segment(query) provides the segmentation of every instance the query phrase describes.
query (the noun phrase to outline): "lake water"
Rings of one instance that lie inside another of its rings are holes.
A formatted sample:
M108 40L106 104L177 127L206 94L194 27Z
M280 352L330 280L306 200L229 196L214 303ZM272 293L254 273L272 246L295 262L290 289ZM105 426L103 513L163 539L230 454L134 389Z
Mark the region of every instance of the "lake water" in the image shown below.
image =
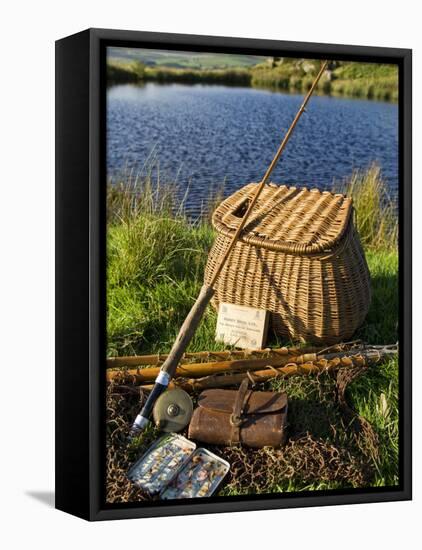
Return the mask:
M119 85L110 87L107 92L107 164L108 176L114 178L131 170L140 171L153 151L153 156L159 163L161 177L178 181L182 188L189 184L190 190L187 208L193 212L199 211L212 191L224 184L226 196L246 183L261 179L279 144L303 100L303 96L249 88L203 85L158 84L150 83L143 86ZM331 189L334 179L340 180L350 175L353 169L367 167L374 161L379 163L393 199L397 197L398 175L398 106L392 103L318 96L313 96L307 110L300 120L271 179L279 183Z

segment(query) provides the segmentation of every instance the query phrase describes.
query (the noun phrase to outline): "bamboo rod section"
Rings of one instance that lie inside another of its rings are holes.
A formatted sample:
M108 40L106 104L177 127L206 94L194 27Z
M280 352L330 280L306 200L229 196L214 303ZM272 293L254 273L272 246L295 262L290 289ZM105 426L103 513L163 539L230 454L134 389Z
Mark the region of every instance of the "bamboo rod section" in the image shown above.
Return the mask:
M301 348L295 347L290 348L286 347L270 349L272 348L249 350L204 351L198 352L185 353L182 357L180 364L185 364L191 362L197 362L215 360L245 359L255 357L268 357L276 355L297 355L307 353L317 353L328 348L314 347ZM111 368L132 367L146 365L161 365L167 358L168 354L155 354L151 355L129 356L107 358L107 368ZM331 346L329 349L340 351L346 348L349 344Z
M288 355L284 356L278 356L259 359L246 359L227 361L187 364L177 367L174 377L201 377L231 371L244 371L248 370L252 371L261 369L267 366L282 366L291 362L300 363L315 361L318 356L314 353L295 356ZM118 370L107 370L107 381L116 380L120 381L129 380L138 384L154 381L160 370L159 366L150 368Z
M376 346L322 354L310 353L299 355L278 355L271 357L255 359L245 359L215 362L186 364L178 367L174 378L184 379L181 384L186 384L192 389L197 386L195 380L208 378L212 381L221 380L224 375L224 386L238 383L246 373L251 373L255 376L267 376L261 373L289 375L294 374L306 374L340 366L353 366L354 362L360 363L361 359L374 362L389 356L397 354L397 346L393 346ZM107 382L129 383L141 385L145 388L145 384L154 381L159 371L159 366L149 368L116 370L108 369L107 374ZM181 385L176 381L175 385Z
M227 374L221 373L197 379L193 378L189 379L175 379L170 383L169 388L179 387L189 392L198 391L213 388L219 388L236 385L240 384L245 377L248 377L253 384L264 382L279 377L285 377L295 375L305 375L316 374L330 371L345 367L352 368L373 365L394 354L394 352L381 352L378 348L353 354L346 354L328 359L323 357L313 362L307 362L302 364L294 363L289 363L281 367L273 367L251 372L249 371L231 374ZM154 385L142 385L141 388L147 391L152 389Z
M328 64L328 60L322 63L319 71L315 79L307 93L299 110L296 114L277 151L266 171L263 178L258 185L255 192L250 201L245 214L241 219L232 238L231 239L229 245L215 268L208 284L209 287L213 288L226 262L237 242L242 231L245 226L254 207L257 201L277 163L295 127L303 113L318 83Z

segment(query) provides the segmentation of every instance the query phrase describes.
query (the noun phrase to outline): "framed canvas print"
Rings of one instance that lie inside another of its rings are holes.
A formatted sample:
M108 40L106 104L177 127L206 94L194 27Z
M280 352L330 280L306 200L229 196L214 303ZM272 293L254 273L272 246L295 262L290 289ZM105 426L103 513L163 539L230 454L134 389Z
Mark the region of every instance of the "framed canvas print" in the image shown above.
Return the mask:
M84 519L97 520L411 499L411 51L402 49L90 29L56 42L56 198L57 225L56 434L56 507Z

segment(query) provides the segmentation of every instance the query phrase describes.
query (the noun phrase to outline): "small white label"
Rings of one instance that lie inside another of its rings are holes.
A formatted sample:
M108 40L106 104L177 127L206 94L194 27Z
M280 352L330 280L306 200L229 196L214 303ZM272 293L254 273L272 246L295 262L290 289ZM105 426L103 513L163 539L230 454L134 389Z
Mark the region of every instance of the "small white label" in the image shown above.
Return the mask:
M217 321L216 340L243 349L259 349L263 347L267 336L268 320L268 311L245 306L239 306L234 304L224 303L220 303Z

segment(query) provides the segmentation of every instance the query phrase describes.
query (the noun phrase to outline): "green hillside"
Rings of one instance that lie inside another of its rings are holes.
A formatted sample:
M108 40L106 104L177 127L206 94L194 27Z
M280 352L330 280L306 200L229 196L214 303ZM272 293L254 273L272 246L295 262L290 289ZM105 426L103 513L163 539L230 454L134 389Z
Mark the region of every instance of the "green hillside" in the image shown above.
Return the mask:
M138 61L148 66L152 66L184 69L212 69L241 68L250 67L261 63L266 58L260 56L240 55L173 51L131 48L121 48L111 47L107 49L107 58L109 62L129 62Z

